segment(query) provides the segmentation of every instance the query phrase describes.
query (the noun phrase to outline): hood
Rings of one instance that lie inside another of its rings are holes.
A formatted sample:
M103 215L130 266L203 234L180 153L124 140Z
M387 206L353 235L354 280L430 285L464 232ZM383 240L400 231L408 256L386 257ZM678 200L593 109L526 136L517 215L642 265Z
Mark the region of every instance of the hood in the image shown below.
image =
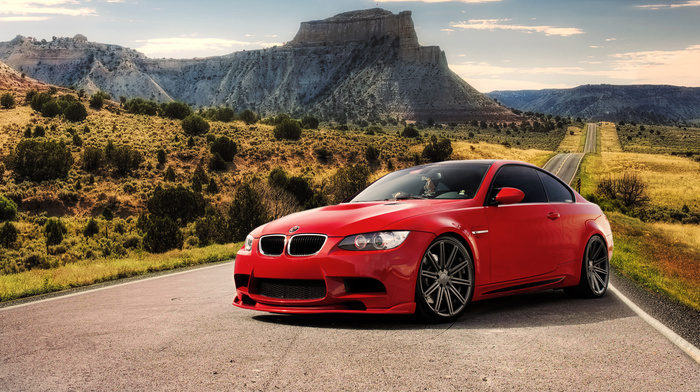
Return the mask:
M402 200L400 201L393 201L358 203L346 203L295 213L265 224L254 231L254 236L273 234L283 234L288 235L291 228L296 226L300 228L293 234L311 233L342 237L354 234L383 230L388 226L405 219L415 216L434 212L455 207L455 203L460 203L460 207L467 207L470 200ZM391 229L402 229L397 226Z

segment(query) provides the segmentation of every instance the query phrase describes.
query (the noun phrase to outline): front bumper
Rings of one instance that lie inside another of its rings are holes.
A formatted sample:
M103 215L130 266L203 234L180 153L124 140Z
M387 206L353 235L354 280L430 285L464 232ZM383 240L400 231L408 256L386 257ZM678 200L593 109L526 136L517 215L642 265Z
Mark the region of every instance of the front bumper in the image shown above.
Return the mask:
M234 282L236 286L236 295L232 304L242 308L269 312L305 314L314 313L377 313L410 314L415 312L414 298L416 278L423 253L431 241L435 238L434 234L413 231L400 247L385 251L350 251L337 248L342 237L329 237L320 252L314 256L300 257L289 256L286 252L277 257L261 255L258 251L258 239L254 240L252 251L242 250L237 253L234 270Z

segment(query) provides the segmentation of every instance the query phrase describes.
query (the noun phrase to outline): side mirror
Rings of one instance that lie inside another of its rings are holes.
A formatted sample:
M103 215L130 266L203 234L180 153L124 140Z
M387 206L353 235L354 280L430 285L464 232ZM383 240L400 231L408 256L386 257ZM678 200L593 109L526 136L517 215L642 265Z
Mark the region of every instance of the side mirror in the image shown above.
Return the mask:
M520 189L504 187L498 193L494 199L498 204L508 205L509 204L515 204L521 202L524 198L524 194Z

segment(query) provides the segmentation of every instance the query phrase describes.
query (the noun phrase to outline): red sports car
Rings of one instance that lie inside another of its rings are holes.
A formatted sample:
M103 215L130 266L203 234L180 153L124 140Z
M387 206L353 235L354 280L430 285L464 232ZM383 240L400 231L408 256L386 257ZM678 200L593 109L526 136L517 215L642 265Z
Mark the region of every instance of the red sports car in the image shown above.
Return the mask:
M457 319L472 301L538 290L562 288L573 296L594 298L603 296L607 290L613 241L609 222L599 207L587 201L555 176L533 165L517 161L475 160L471 161L449 161L418 166L393 172L381 178L347 201L340 204L292 214L256 228L247 238L235 261L234 278L236 294L233 304L242 308L281 313L372 313L417 314L430 321L445 322Z

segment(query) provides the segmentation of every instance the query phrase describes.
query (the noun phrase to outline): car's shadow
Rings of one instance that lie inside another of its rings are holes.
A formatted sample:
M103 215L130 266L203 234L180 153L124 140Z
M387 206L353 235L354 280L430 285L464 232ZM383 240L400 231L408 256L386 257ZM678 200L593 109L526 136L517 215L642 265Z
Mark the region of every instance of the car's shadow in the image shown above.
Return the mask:
M576 325L594 323L632 316L633 312L611 293L600 299L573 299L567 296L560 290L547 291L475 302L471 304L463 316L452 324L428 324L411 315L332 314L293 315L273 314L261 314L253 316L255 320L268 323L315 328L400 330L411 329L435 329L456 328L460 329L509 328Z

